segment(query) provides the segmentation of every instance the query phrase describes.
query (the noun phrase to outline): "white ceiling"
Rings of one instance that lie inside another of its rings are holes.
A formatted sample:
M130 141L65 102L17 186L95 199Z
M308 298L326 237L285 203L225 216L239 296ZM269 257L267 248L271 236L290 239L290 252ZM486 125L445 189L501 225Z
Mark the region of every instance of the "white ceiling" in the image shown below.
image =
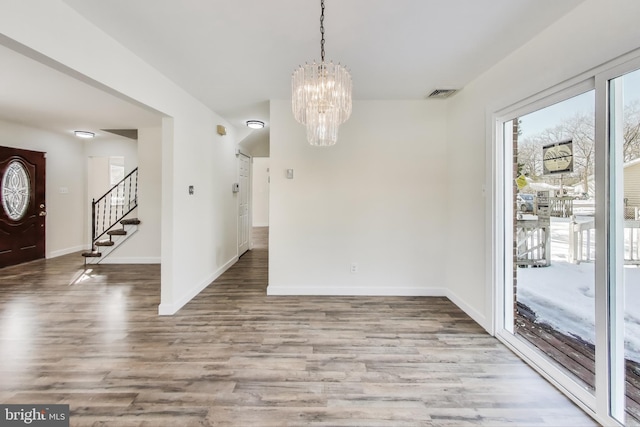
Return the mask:
M0 118L10 121L62 133L71 134L75 130L89 130L97 133L98 138L106 134L99 129L135 129L147 126L158 126L161 118L157 113L149 111L92 86L0 44Z
M242 126L247 119L259 119L269 123L268 100L290 97L290 75L299 64L320 59L320 0L65 0L67 4L236 126ZM325 23L326 59L345 64L352 72L355 99L423 99L434 88L461 88L579 4L583 0L490 0L326 0ZM76 128L103 120L100 128L138 127L134 120L158 120L156 116L131 105L135 112L121 109L123 101L3 48L0 52L0 77L16 83L4 89L0 101L0 117L25 122L27 116L37 125Z

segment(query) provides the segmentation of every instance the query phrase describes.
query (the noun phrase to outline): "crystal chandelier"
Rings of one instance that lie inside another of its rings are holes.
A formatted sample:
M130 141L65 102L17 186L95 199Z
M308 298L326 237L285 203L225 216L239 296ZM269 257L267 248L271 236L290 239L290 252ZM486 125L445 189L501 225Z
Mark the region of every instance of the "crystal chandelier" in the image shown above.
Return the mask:
M352 80L349 72L343 65L325 62L324 40L324 0L321 0L320 30L321 34L321 62L302 65L292 74L292 108L295 119L300 123L306 125L308 142L315 146L330 146L336 144L338 132L338 126L346 121L350 116L352 108Z

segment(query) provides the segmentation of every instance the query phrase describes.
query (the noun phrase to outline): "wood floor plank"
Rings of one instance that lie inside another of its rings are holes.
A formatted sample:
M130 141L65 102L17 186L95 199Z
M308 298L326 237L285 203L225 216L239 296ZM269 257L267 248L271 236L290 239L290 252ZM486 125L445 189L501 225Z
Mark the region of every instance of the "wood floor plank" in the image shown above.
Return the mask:
M71 406L71 426L512 426L588 426L596 423L445 298L407 297L280 297L266 296L268 269L268 229L256 229L254 249L175 315L158 317L160 268L156 265L93 265L84 270L77 254L0 269L0 403L65 403Z

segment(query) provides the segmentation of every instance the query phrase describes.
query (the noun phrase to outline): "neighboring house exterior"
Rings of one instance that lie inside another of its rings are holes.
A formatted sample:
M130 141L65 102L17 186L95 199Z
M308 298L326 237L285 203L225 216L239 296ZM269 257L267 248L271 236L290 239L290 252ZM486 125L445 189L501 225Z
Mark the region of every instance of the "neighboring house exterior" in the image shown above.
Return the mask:
M624 165L624 192L625 206L630 208L633 207L640 207L640 159L636 159L630 162L629 162Z

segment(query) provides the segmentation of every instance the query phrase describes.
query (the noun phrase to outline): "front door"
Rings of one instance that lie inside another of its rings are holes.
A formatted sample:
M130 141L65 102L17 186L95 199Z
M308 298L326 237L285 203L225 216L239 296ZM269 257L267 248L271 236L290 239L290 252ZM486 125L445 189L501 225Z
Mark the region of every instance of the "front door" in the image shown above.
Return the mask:
M45 153L6 147L0 147L0 193L1 197L0 218L0 268L45 257Z

